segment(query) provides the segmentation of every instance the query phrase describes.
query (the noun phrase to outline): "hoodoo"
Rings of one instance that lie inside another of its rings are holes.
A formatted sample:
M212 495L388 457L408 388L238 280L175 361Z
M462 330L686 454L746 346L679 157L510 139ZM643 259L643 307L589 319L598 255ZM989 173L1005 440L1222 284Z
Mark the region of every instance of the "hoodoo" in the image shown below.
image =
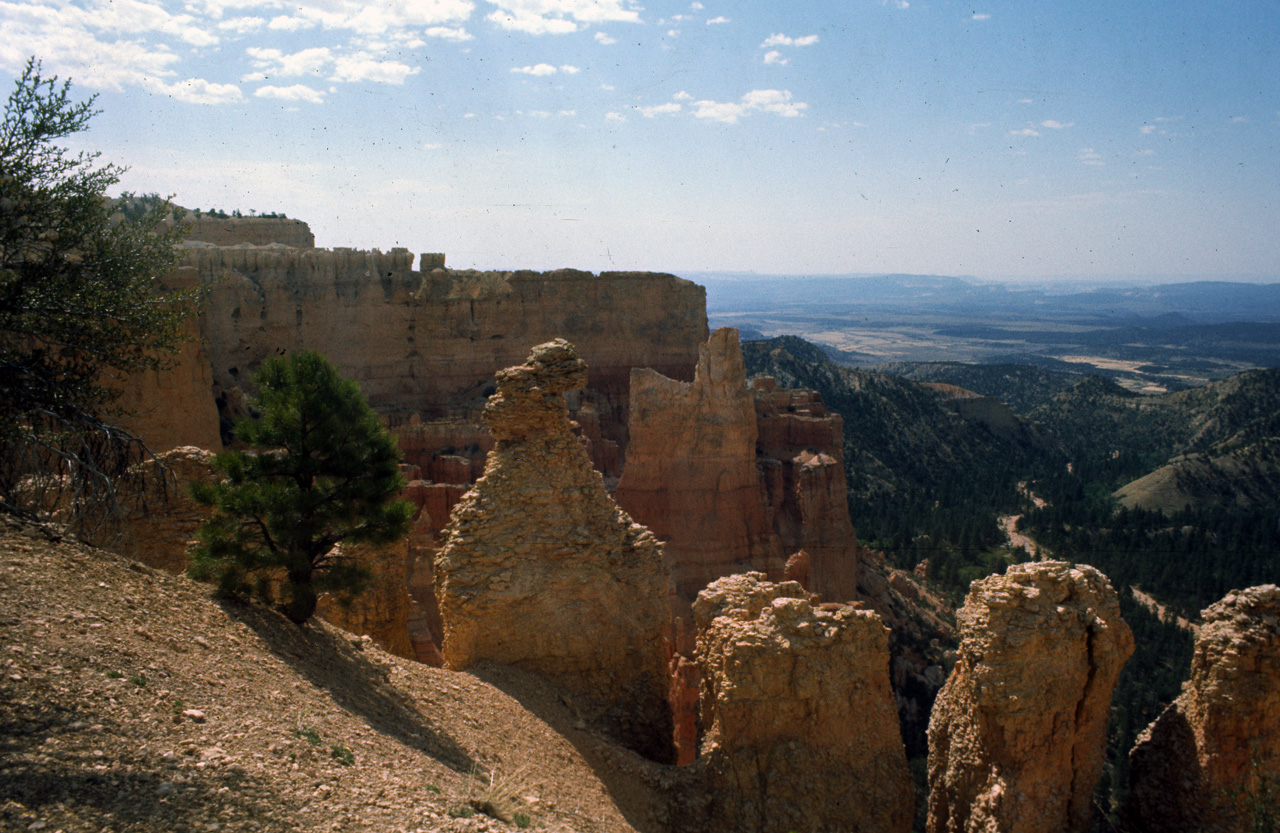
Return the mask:
M1264 813L1275 820L1277 791L1280 786L1280 586L1264 585L1235 592L1201 612L1203 621L1192 660L1191 675L1181 694L1139 738L1130 755L1130 799L1125 813L1137 829L1182 833L1239 833L1257 829Z
M462 669L486 660L536 671L587 702L597 702L605 728L628 747L657 760L671 759L672 727L667 698L666 633L670 620L667 602L668 577L659 540L632 519L609 497L569 419L563 395L586 384L587 368L571 344L560 339L535 347L525 364L498 372L497 389L484 411L496 443L482 476L453 512L444 544L435 561L435 588L444 629L443 655L450 668Z
M887 630L875 612L841 604L812 605L804 588L796 582L771 583L759 572L719 578L699 594L693 609L698 630L698 660L703 676L701 714L708 731L702 747L702 761L708 780L712 828L747 833L783 833L794 830L841 830L868 833L906 833L911 827L913 805L911 784L889 679Z
M1006 573L974 582L958 617L961 634L958 662L936 700L929 728L929 789L927 829L930 833L964 833L981 829L1014 833L1082 833L1090 826L1093 793L1105 758L1106 726L1112 692L1119 674L1134 647L1132 633L1120 616L1117 596L1105 576L1092 567L1057 562L1010 565Z

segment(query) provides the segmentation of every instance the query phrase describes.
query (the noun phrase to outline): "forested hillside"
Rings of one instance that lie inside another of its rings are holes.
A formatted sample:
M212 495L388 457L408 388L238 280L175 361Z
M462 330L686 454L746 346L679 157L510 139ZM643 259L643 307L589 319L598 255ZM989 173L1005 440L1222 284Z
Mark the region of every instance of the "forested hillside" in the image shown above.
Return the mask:
M936 569L949 577L948 587L955 592L993 568L981 555L999 546L1005 538L997 519L1000 514L1017 511L1026 499L1018 486L1049 461L1066 464L1054 441L1037 427L1013 417L1015 430L997 429L982 419L963 417L950 405L954 398L941 391L885 373L862 371L834 364L820 349L798 338L784 337L742 344L748 375L773 375L781 386L812 388L820 392L829 408L844 417L845 459L848 479L851 516L860 539L895 556L905 568L924 558L932 558Z
M1116 688L1110 729L1111 763L1097 794L1101 808L1113 807L1126 789L1127 762L1123 751L1178 692L1191 657L1191 635L1173 621L1179 615L1194 621L1201 610L1233 590L1280 579L1280 370L1253 370L1197 388L1155 396L1138 395L1100 376L1075 377L1029 366L944 363L892 366L899 376L835 365L821 350L795 337L743 344L749 374L775 375L783 385L818 389L831 409L844 415L850 508L860 539L907 569L928 558L930 579L958 605L970 581L1034 554L1013 548L997 520L1019 515L1015 528L1044 556L1094 565L1111 577L1138 645ZM963 390L998 398L1026 417L1015 432L995 431L980 420L962 417ZM1163 615L1151 611L1133 594L1136 588L1166 607Z

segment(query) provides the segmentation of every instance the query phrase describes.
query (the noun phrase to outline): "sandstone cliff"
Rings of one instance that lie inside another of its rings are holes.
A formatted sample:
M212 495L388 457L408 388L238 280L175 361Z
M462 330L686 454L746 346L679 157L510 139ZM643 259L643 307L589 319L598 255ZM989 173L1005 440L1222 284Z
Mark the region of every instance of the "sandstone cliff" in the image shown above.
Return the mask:
M373 573L364 591L345 605L327 594L320 596L316 615L349 632L370 637L383 650L400 657L418 659L410 636L409 623L413 601L407 589L407 572L410 561L408 538L386 546L360 545L338 545L343 552L351 554Z
M170 366L160 370L142 372L126 379L108 379L107 384L120 392L114 405L122 416L117 425L139 436L155 454L183 446L216 449L221 448L218 413L214 401L212 372L200 337L199 319L193 315L184 322L185 341L181 342ZM162 293L194 289L199 282L195 269L181 268L166 276L158 287Z
M771 376L752 379L751 392L756 410L758 465L764 485L770 525L780 538L786 554L802 550L808 555L811 582L805 587L831 601L846 601L858 598L859 574L858 543L849 516L843 449L843 421L840 415L829 412L817 392L803 389L778 389Z
M497 370L520 363L533 345L570 335L590 367L586 389L575 396L575 405L587 405L600 428L596 462L606 462L626 441L626 414L631 367L649 367L678 378L689 378L698 346L706 337L704 289L672 275L648 273L527 272L474 272L434 268L418 272L408 251L305 250L268 246L227 248L193 247L186 251L185 264L195 269L210 292L202 323L216 392L225 410L234 410L239 388L265 358L282 350L311 349L328 356L345 376L356 380L374 408L389 417L394 430L417 414L422 423L447 419L473 426ZM424 435L409 462L427 471L435 454L457 455L456 442L429 449Z
M460 670L486 660L521 667L552 679L583 705L600 704L597 716L608 731L631 748L659 761L671 759L672 724L668 706L665 633L670 622L666 599L668 579L659 541L614 504L571 426L563 395L587 383L587 367L569 343L558 340L535 347L526 363L497 373L497 390L484 412L496 442L483 476L455 509L435 564L435 587L444 630L443 655L449 666Z
M958 616L961 635L959 659L935 703L929 729L929 789L927 829L931 833L968 833L981 830L1014 833L1083 833L1091 821L1092 795L1105 757L1105 732L1112 691L1122 666L1134 649L1132 635L1120 616L1117 596L1104 575L1091 567L1057 562L1011 565L1004 576L995 575L974 583Z
M911 783L889 683L887 631L875 613L845 605L812 606L803 587L794 582L770 584L762 573L751 573L718 579L700 593L694 606L703 683L701 705L703 724L709 727L701 754L710 794L710 822L713 828L751 833L785 833L792 830L837 830L870 833L904 833L911 828L913 805Z
M630 436L624 472L615 494L618 503L664 542L681 610L691 603L701 589L718 577L753 569L780 578L786 563L781 541L770 527L756 461L757 430L755 404L747 388L736 329L719 329L699 348L694 380L688 383L668 378L652 368L635 368L631 374Z
M1135 830L1169 833L1236 833L1264 829L1265 819L1276 820L1280 801L1280 588L1271 584L1234 592L1202 612L1203 624L1196 642L1190 677L1181 694L1140 737L1131 753L1130 799L1124 815Z
M220 246L280 244L301 249L310 249L315 247L315 238L306 222L280 217L218 217L205 213L189 212L183 219L191 225L183 241L194 241Z

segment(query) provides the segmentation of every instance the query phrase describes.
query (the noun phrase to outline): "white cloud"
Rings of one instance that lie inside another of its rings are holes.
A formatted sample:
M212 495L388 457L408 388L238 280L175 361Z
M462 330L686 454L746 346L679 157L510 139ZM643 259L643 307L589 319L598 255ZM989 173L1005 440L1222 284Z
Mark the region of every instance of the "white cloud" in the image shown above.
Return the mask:
M636 108L643 117L652 118L662 114L672 114L680 112L683 109L681 104L673 102L663 104L654 106Z
M317 21L297 16L286 16L282 15L274 18L268 24L269 29L281 31L295 32L313 28L317 25Z
M1158 129L1157 125L1152 125L1144 125L1140 127L1140 131L1145 135L1149 135L1153 133Z
M406 77L416 74L420 71L420 67L411 67L400 62L376 60L365 52L347 56L341 56L336 59L334 72L330 80L349 83L365 81L389 84L403 84Z
M1144 156L1153 155L1155 150L1149 149L1141 149L1143 150L1136 151L1134 155Z
M615 43L618 41L604 32L596 32L594 38L597 42L603 45L610 45Z
M1033 99L1029 98L1023 98L1019 99L1017 103L1024 105L1029 105L1033 103Z
M217 25L220 30L230 32L234 34L246 34L260 29L268 23L264 18L256 17L239 17L219 22Z
M157 81L153 87L180 101L188 103L206 105L216 105L234 102L242 100L242 94L238 85L213 83L203 79L192 78L183 81L166 84Z
M324 100L324 93L302 84L297 84L288 87L268 86L261 87L254 92L255 97L274 99L286 101L297 101L322 104Z
M974 12L971 19L979 21L986 20L990 19L991 15L986 13L980 13Z
M437 150L443 148L443 143L424 143L421 147L425 150Z
M723 16L717 16L717 17L708 19L705 25L713 25L726 24L731 22L730 18Z
M685 91L680 91L673 96L673 99L678 100L690 100L694 97L690 94Z
M1078 158L1083 164L1091 166L1102 166L1105 164L1100 154L1096 152L1093 148L1082 148L1078 154Z
M605 120L613 122L625 122L626 118L623 114L610 111L605 114Z
M691 3L690 9L697 11L704 9L704 5L700 2L696 2Z
M249 47L245 50L255 71L241 80L265 80L272 77L295 77L321 74L334 59L333 55L327 47L311 48L287 55L276 49Z
M640 22L639 8L629 0L486 0L497 9L486 17L504 29L525 32L531 34L562 34L577 31L590 25L611 22Z
M534 111L529 111L528 115L532 117L545 119L550 117L552 115L550 111L540 110L532 110Z
M1236 116L1231 119L1231 123L1236 124L1245 124L1249 123L1249 118L1242 116Z
M735 124L742 118L755 112L771 113L783 117L800 117L808 105L801 102L793 102L790 91L768 90L754 90L744 94L738 102L718 102L710 100L701 100L693 103L695 117L731 124Z
M556 67L545 63L540 63L535 65L511 68L510 72L520 74L525 74L535 76L547 76L555 74L557 71Z
M440 26L434 26L426 29L425 33L427 36L455 42L464 42L472 40L473 36L467 32L465 28L461 26L454 27Z
M668 29L666 33L667 37L674 38L679 37L681 31L677 29Z
M796 38L793 38L780 33L773 33L761 44L761 48L769 48L777 46L807 46L819 42L819 36L815 34Z
M1030 127L1009 131L1009 135L1032 137L1037 137L1041 135L1038 131Z
M563 117L572 117L577 115L577 111L573 109L566 109L562 110L559 110L557 114Z
M1041 126L1051 129L1065 129L1074 126L1074 123L1062 123L1055 120L1046 120L1041 123Z
M613 85L605 83L601 83L601 89L608 91L613 91L617 88Z
M559 68L562 73L571 75L579 73L581 71L580 68L572 65L563 65Z
M764 64L773 64L784 65L788 64L788 60L782 57L781 53L776 50L771 50L764 55L763 60Z
M896 8L901 9L907 9L909 6L909 2L906 0L893 0L893 4Z

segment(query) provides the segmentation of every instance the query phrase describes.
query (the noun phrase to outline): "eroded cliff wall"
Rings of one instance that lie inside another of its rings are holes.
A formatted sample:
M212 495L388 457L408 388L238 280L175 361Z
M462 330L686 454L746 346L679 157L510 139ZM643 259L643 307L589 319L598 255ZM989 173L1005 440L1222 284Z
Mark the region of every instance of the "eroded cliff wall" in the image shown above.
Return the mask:
M757 379L748 387L736 329L716 330L701 348L693 382L682 382L643 368L633 371L629 442L623 475L616 491L617 502L664 540L676 587L678 616L709 582L726 575L755 569L775 580L783 578L788 558L804 550L807 588L834 602L857 598L858 547L847 509L841 418L827 411L816 391L777 389L770 379Z
M704 289L672 275L651 273L523 272L478 272L435 269L416 271L409 251L304 250L272 246L255 248L190 248L185 261L211 290L202 323L216 393L223 397L224 410L234 407L235 391L268 356L284 350L309 349L324 353L347 376L356 380L374 408L390 417L394 427L416 414L422 422L445 419L474 424L498 370L521 363L532 346L557 337L571 337L590 368L587 386L576 401L590 405L600 426L600 442L625 445L627 404L631 367L650 367L675 378L690 378L698 347L707 338ZM408 461L428 469L430 456Z
M615 495L620 505L664 541L679 603L690 605L700 590L718 577L753 569L780 578L786 562L781 540L769 526L760 476L756 464L757 431L755 405L747 386L736 329L722 328L698 347L698 361L692 382L669 378L654 368L637 368L631 372L630 440L626 450L626 465Z

